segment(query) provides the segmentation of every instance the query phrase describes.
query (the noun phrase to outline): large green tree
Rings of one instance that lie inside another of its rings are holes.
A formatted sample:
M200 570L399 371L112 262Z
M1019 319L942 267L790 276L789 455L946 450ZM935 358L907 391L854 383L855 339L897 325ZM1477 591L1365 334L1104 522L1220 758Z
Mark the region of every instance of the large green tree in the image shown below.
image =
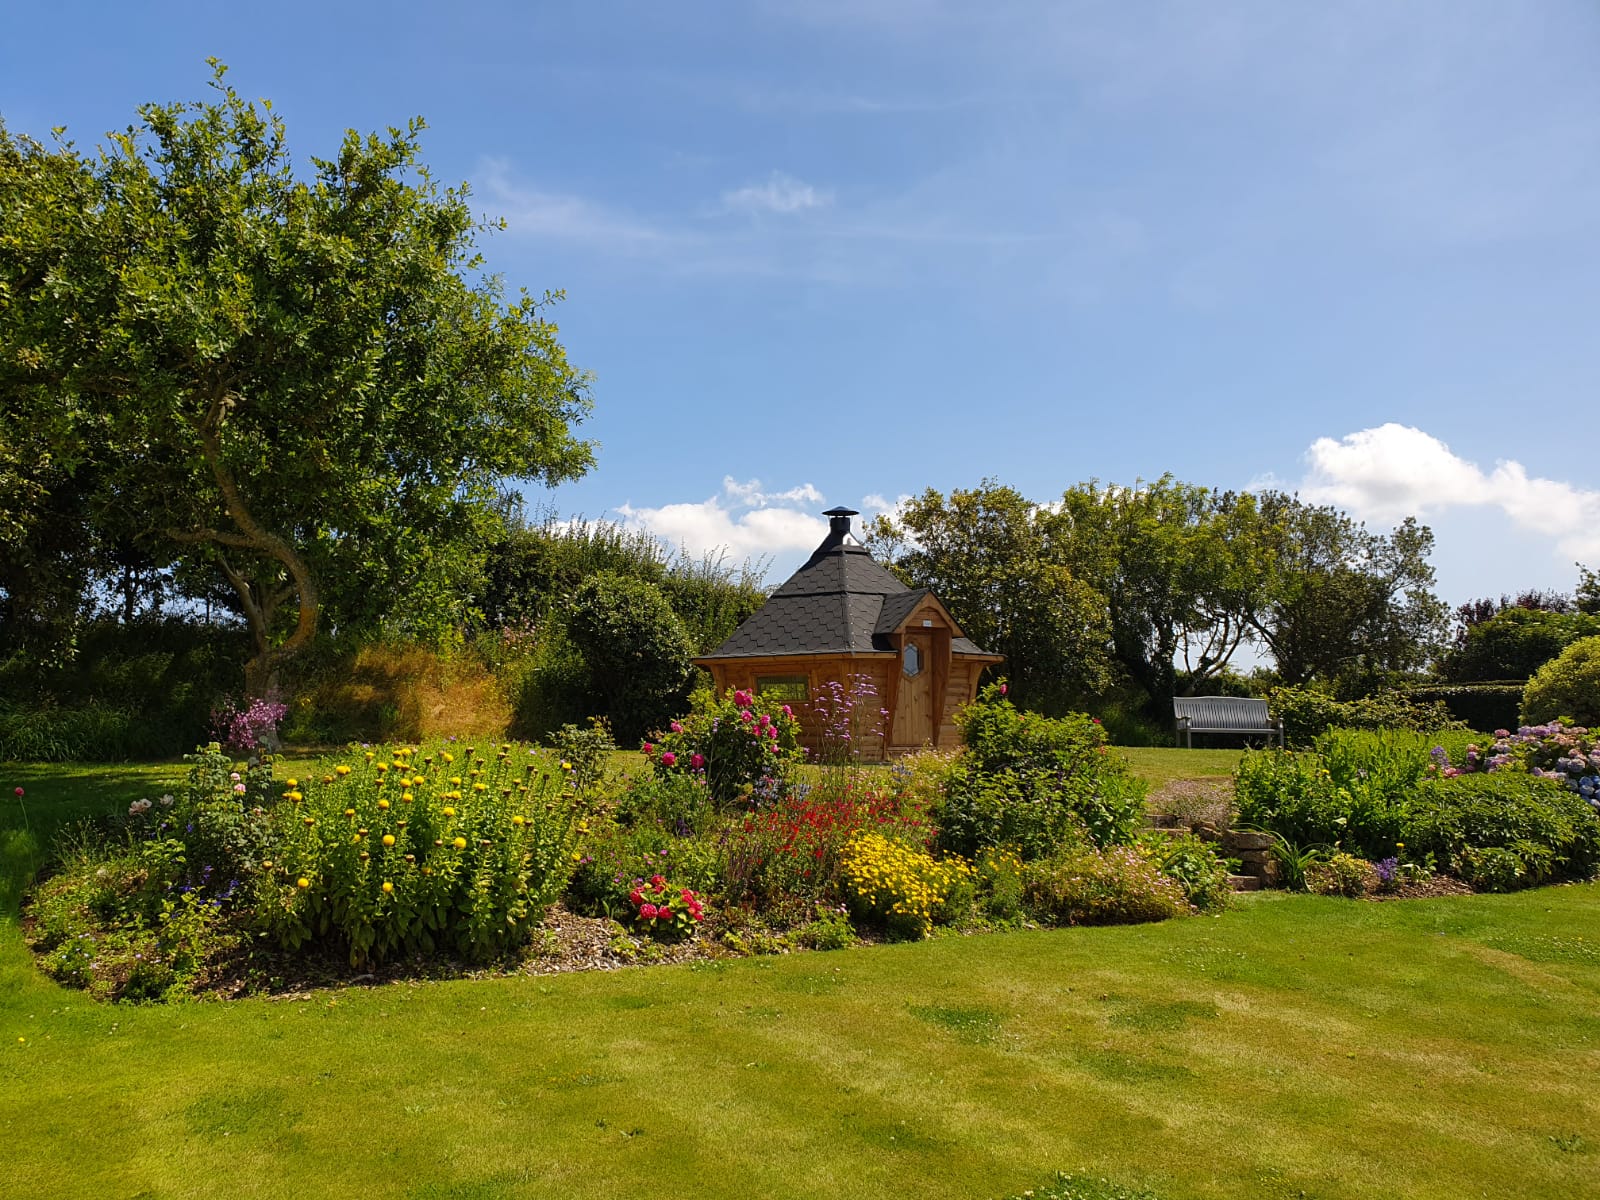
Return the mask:
M1105 596L1114 656L1149 698L1152 712L1160 710L1177 691L1177 664L1182 661L1189 687L1223 670L1250 635L1250 618L1264 600L1271 573L1271 546L1262 538L1256 500L1250 493L1220 492L1167 477L1129 487L1088 482L1069 489L1051 513L1051 537L1063 562Z
M943 494L932 488L905 504L895 517L878 517L868 529L867 544L878 557L887 559L909 584L931 587L956 618L965 633L985 649L1007 656L999 670L1008 676L1016 701L1041 711L1060 712L1082 704L1086 695L1102 690L1110 681L1105 599L1069 569L1050 540L1052 514L1011 489L988 479L976 488Z
M60 137L50 146L0 128L0 395L7 411L0 447L0 526L29 526L47 494L66 479L93 489L80 503L108 543L144 545L148 558L224 579L256 645L246 676L253 691L269 687L278 666L329 621L350 629L399 613L416 624L441 619L471 568L473 549L495 531L493 495L508 480L563 481L592 465L591 447L571 432L589 409L586 378L569 365L546 308L556 295L507 297L498 278L483 274L466 189L439 188L419 159L420 120L381 135L347 134L335 154L296 172L282 123L268 103L242 100L214 63L213 98L202 103L143 106L137 123L91 154Z
M1434 571L1428 560L1433 546L1432 531L1409 518L1387 535L1373 533L1335 507L1309 504L1286 493L1266 492L1259 498L1264 543L1269 548L1262 561L1266 575L1263 602L1250 613L1250 626L1268 652L1283 683L1296 686L1316 680L1358 691L1386 673L1420 670L1441 652L1448 609L1433 592Z

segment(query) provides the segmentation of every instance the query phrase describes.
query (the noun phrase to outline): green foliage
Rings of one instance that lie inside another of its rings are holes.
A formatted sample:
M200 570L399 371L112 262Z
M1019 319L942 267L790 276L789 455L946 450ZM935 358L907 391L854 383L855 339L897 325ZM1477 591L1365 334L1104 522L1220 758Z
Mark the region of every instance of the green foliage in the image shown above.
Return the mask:
M1416 686L1406 689L1405 695L1413 703L1426 706L1443 703L1452 718L1475 730L1491 730L1516 726L1525 685L1518 683L1472 683Z
M104 618L77 626L69 651L46 661L34 652L17 652L0 662L0 759L42 761L151 759L176 757L206 735L211 704L222 693L236 689L240 681L238 662L245 643L240 630L208 627L170 618L144 618L125 624Z
M1431 731L1462 727L1460 722L1453 720L1447 708L1440 702L1416 703L1399 691L1386 690L1354 700L1341 701L1319 687L1274 687L1268 694L1269 710L1284 721L1286 741L1295 746L1308 745L1318 736L1333 728L1351 729Z
M1141 840L1140 846L1157 864L1162 873L1177 882L1189 904L1199 911L1217 911L1227 907L1232 897L1228 866L1218 854L1214 845L1190 834L1173 835L1163 833L1149 835Z
M1098 845L1129 842L1143 818L1145 788L1120 756L1108 753L1104 730L1082 713L1054 719L1018 710L1006 697L1002 685L990 685L958 717L966 748L950 767L937 814L941 846L972 859L988 846L1012 846L1028 859L1046 856L1063 840L1074 840L1081 829Z
M203 590L225 584L255 646L251 690L259 694L284 656L310 643L326 610L341 630L385 626L428 639L460 621L481 546L494 531L496 490L509 478L571 479L592 465L592 450L568 431L588 410L585 378L569 366L545 310L556 297L507 299L474 250L480 226L464 190L439 189L419 161L420 120L378 136L347 133L333 158L312 158L309 177L297 179L282 120L228 88L216 66L211 103L142 106L137 124L89 156L64 139L51 148L0 128L0 225L8 235L0 254L0 389L29 438L25 449L85 490L96 536L109 544L134 543Z
M1070 710L1110 682L1104 597L1069 567L1051 538L1051 514L1011 489L989 479L973 490L953 490L948 498L932 488L905 504L896 518L879 517L867 531L866 544L911 585L932 588L971 638L986 650L1002 654L1019 702L1052 714Z
M1028 865L1024 886L1024 903L1031 917L1042 923L1056 925L1091 925L1132 923L1164 920L1191 912L1181 883L1163 873L1155 860L1128 846L1111 846L1102 850L1086 843L1064 849L1054 857Z
M1308 889L1315 894L1356 898L1364 897L1377 886L1377 876L1372 864L1350 853L1339 851L1324 859L1309 865L1304 871L1304 880Z
M602 718L592 718L585 727L569 724L563 726L550 737L551 748L570 769L579 790L584 791L604 783L607 768L611 755L618 749L608 723Z
M1431 854L1440 867L1481 888L1503 891L1560 877L1585 878L1600 864L1600 814L1586 800L1560 783L1510 770L1423 780L1409 812L1403 839L1409 854Z
M1267 576L1263 588L1267 601L1249 614L1249 623L1272 657L1276 673L1285 685L1297 688L1313 681L1366 692L1370 682L1390 672L1424 668L1442 647L1448 609L1433 593L1434 571L1427 561L1433 547L1432 531L1409 518L1388 535L1373 534L1336 508L1306 504L1296 496L1268 491L1259 498L1263 547L1256 564Z
M255 901L258 922L287 950L320 940L346 951L354 965L408 955L450 953L474 962L494 958L524 941L546 906L562 893L573 868L573 842L582 830L574 811L573 790L558 767L529 756L513 758L510 747L482 752L435 746L417 754L404 746L381 758L374 752L316 781L288 779L281 801L272 811L274 858L261 864Z
M841 950L855 944L858 939L848 917L847 909L840 907L819 906L814 920L796 930L794 935L796 943L809 949L821 951Z
M1514 605L1468 627L1461 645L1450 657L1445 667L1450 679L1461 682L1488 680L1503 681L1526 680L1577 640L1600 635L1600 616L1577 612L1557 612ZM1498 721L1491 728L1506 724Z
M718 698L706 689L694 694L691 713L670 723L644 751L658 774L702 776L714 804L725 807L756 795L767 802L789 792L805 752L800 740L800 727L789 706L771 698L737 690Z
M682 624L661 592L651 583L603 571L582 583L573 595L567 630L572 642L581 653L613 727L624 741L635 739L666 720L684 702L693 650Z
M1522 698L1522 719L1529 724L1541 724L1561 718L1587 728L1600 727L1600 635L1574 641L1557 657L1539 669L1527 685Z

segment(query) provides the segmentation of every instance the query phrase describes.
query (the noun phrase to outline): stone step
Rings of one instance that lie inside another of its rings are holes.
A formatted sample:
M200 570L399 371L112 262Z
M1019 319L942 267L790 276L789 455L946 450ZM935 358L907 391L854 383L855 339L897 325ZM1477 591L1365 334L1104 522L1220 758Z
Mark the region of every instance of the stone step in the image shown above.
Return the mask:
M1255 875L1233 875L1229 874L1228 879L1231 889L1236 892L1261 890L1261 880Z

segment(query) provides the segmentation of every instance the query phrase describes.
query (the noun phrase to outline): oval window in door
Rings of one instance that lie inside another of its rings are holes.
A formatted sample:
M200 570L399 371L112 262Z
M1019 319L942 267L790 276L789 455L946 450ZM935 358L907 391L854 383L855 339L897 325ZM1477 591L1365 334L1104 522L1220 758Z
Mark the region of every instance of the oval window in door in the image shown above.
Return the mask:
M914 642L906 645L903 651L903 672L908 677L915 677L922 671L922 656L919 648Z

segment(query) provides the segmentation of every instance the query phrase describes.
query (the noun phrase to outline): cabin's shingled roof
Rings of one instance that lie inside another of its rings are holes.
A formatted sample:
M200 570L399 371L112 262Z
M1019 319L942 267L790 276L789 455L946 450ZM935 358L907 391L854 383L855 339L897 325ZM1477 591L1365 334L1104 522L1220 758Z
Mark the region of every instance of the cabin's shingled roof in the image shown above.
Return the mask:
M866 653L894 653L889 637L930 591L926 589L910 589L870 556L864 547L846 539L849 520L835 517L833 530L803 566L722 644L699 660L819 654ZM986 654L966 637L952 638L951 651L959 656Z

